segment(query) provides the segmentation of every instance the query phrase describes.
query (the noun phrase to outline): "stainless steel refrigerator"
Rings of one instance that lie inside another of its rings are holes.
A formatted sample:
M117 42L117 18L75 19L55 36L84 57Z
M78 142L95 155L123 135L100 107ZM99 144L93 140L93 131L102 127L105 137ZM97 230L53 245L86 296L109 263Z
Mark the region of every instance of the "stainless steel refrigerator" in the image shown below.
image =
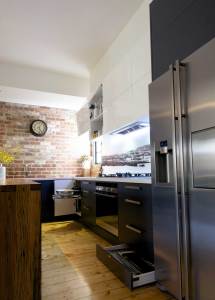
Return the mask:
M154 234L155 264L156 278L160 287L174 295L177 299L196 300L215 300L215 294L215 38L186 59L171 66L167 72L150 84L149 90L152 156L153 206Z

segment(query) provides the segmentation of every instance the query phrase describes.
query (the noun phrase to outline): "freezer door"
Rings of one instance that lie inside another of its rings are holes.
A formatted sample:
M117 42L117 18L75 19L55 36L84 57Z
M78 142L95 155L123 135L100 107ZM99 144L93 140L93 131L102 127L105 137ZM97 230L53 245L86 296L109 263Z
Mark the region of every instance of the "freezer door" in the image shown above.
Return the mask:
M214 282L215 274L215 177L215 55L215 38L205 46L183 61L186 77L186 81L181 81L183 93L182 100L182 112L184 117L182 119L182 126L185 157L184 162L185 171L184 175L185 189L185 201L188 207L189 219L189 243L188 247L190 256L189 272L190 282L190 293L189 300L215 300L215 286Z
M152 175L153 215L154 252L155 256L155 272L156 278L161 288L166 290L178 299L182 299L181 291L180 246L180 239L179 230L180 224L179 219L179 203L180 199L178 195L177 181L176 156L176 146L175 139L176 133L175 122L177 122L177 118L175 110L173 86L174 88L173 69L171 69L155 81L149 86L150 112L151 141L152 149Z

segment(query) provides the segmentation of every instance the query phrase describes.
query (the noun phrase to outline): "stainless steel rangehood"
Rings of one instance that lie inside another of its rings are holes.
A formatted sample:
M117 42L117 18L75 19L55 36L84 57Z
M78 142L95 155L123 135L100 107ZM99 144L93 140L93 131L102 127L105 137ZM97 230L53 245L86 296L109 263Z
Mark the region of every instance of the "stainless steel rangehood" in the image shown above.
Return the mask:
M146 123L139 121L138 121L133 123L132 123L121 128L113 131L113 132L110 133L112 134L116 134L125 135L132 132L136 131L140 129L142 129L146 127L149 127L149 125L150 124Z

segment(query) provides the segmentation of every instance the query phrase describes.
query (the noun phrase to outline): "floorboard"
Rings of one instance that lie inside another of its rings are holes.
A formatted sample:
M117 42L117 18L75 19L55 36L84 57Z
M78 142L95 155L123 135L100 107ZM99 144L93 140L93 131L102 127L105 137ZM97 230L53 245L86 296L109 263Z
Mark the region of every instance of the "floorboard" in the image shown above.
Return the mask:
M109 246L107 242L97 235L77 222L63 222L43 224L42 227L42 300L104 300L108 299L115 300L130 300L173 300L169 295L162 293L153 285L140 288L131 291L112 273L96 258L96 242L103 246Z

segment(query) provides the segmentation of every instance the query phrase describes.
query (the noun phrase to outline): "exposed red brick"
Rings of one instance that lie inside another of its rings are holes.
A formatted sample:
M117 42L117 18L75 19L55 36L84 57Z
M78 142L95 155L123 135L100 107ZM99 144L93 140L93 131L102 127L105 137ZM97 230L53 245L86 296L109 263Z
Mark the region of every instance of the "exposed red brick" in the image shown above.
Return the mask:
M14 104L0 102L0 148L5 148L8 150L15 147L20 146L21 150L13 164L7 168L7 176L17 178L29 176L27 177L67 177L79 175L82 173L81 165L78 161L77 157L74 156L76 144L77 134L76 119L75 115L72 111L60 109ZM36 119L41 119L47 122L48 130L44 137L36 137L30 134L30 123Z

